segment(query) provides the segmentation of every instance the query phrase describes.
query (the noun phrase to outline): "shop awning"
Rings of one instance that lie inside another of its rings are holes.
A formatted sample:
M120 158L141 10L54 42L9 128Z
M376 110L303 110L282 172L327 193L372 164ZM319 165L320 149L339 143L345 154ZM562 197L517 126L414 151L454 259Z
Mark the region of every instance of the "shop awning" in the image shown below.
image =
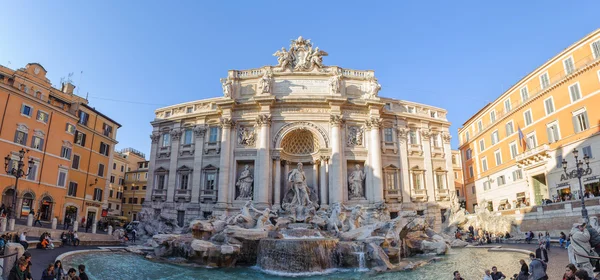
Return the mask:
M499 203L500 205L504 204L508 204L508 199L503 199L502 200L501 199Z

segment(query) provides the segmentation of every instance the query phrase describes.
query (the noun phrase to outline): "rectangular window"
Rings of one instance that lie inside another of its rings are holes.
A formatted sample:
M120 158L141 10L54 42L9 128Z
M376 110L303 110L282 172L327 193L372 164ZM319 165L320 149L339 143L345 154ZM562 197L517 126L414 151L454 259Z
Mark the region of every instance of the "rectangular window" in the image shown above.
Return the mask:
M180 177L180 189L187 190L188 186L189 176L188 174L182 174Z
M508 99L504 101L504 104L505 112L510 112L512 109L511 103L510 99Z
M70 160L71 158L71 148L68 147L64 147L64 145L61 149L61 155L59 155L63 158L68 159Z
M82 146L85 146L86 138L86 134L81 132L77 130L75 133L74 140L75 144Z
M110 183L115 183L115 176L111 175L110 178Z
M476 188L474 184L472 187L472 194L475 194L476 192ZM473 204L473 208L476 208L474 207L478 204Z
M103 125L103 134L104 136L111 137L112 133L112 128L113 130L112 126L109 125L105 123Z
M107 156L109 155L110 147L110 145L103 142L101 142L100 145L99 153L104 155Z
M575 70L574 62L572 57L569 57L569 58L563 61L564 69L565 69L565 73L568 75L574 72Z
M14 142L18 144L25 145L26 145L27 139L27 133L20 131L16 131L15 136Z
M507 137L513 134L514 132L514 126L512 121L506 124L506 135Z
M208 190L214 190L215 188L216 178L216 174L214 173L210 173L206 175L206 180L205 189Z
M496 118L495 110L494 112L493 110L490 114L490 120L492 123L495 122Z
M499 176L497 178L497 185L500 186L505 185L506 183L505 176L503 175Z
M487 171L488 169L487 160L488 159L484 158L482 160L482 168L483 172Z
M192 107L187 107L186 109L186 113L189 113L187 114L192 113L193 109Z
M412 128L409 131L409 138L410 144L414 144L412 145L418 144L417 137L416 129Z
M124 172L124 165L121 165L121 169L120 167L121 172Z
M582 150L583 154L589 156L587 157L593 158L591 146L586 146L582 148Z
M490 182L488 181L484 181L483 183L483 187L484 191L489 190L490 188Z
M468 142L469 140L469 132L467 132L469 131L465 132L465 140L466 138L465 142Z
M593 53L595 59L596 59L600 58L600 39L599 41L593 42L591 45L591 46Z
M37 164L33 163L35 164L31 166L31 169L27 177L28 180L35 181L37 176Z
M478 132L481 132L483 129L483 125L481 120L480 120L477 122Z
M525 125L528 126L532 124L533 122L533 120L531 110L527 110L529 111L524 112Z
M558 124L557 122L553 122L553 123L547 125L547 130L548 142L551 143L557 142L560 138L558 126Z
M531 134L529 135L528 135L526 140L528 149L532 149L536 147L537 147L537 140L535 134Z
M436 182L438 189L445 189L444 176L443 174L436 174Z
M558 169L562 169L562 162L563 158L562 155L557 155L556 158L556 162L555 162L557 170Z
M109 197L112 198L113 198L114 192L115 191L111 189L110 191L109 189Z
M517 170L516 170L512 172L513 178L514 181L523 179L523 176L522 171L523 170L519 169Z
M76 130L76 127L73 125L69 123L67 123L66 126L66 132L72 134L74 134Z
M473 166L469 166L469 178L473 178L474 177L474 173Z
M188 144L192 144L192 139L193 133L192 129L185 129L184 133L183 142L184 145Z
M439 134L435 134L433 136L432 134L431 140L434 148L435 147L441 147L440 142L440 136Z
M31 147L34 149L39 150L43 150L43 147L44 139L41 138L36 136L33 136L32 139Z
M117 170L116 169L117 164L115 163L113 163L113 170Z
M494 155L495 155L496 166L498 166L502 164L501 150L497 150Z
M573 114L573 122L575 133L579 133L580 132L588 129L589 128L589 124L588 120L587 111L583 110L579 110L574 113Z
M164 133L162 137L162 147L166 147L170 145L170 134L168 133Z
M124 179L123 178L119 178L118 183L118 185L123 185L124 183Z
M218 138L218 127L210 127L209 132L209 141L210 143L214 143L217 142Z
M523 103L527 101L529 97L528 96L528 88L526 87L524 87L520 89L520 91L521 99Z
M546 115L548 115L554 112L555 110L553 102L553 98L549 98L545 100L544 99L544 103Z
M72 165L72 169L79 169L80 157L79 155L74 154L73 156Z
M89 114L85 112L80 110L79 113L79 120L78 122L83 125L87 125L89 117Z
M100 201L102 200L102 189L98 188L96 188L95 187L94 192L93 200Z
M31 117L32 115L32 111L33 111L31 106L27 105L22 105L21 110L21 114L25 116Z
M415 107L410 107L409 105L408 110L409 113L414 113L415 111Z
M579 85L579 83L572 84L574 85L569 86L569 90L571 101L572 103L578 101L580 98L581 100L581 93Z
M470 148L466 150L466 159L469 160L472 158L472 151Z
M167 118L171 116L171 112L170 111L166 111L168 112L165 112L165 118Z
M103 177L104 175L104 164L99 164L98 171L98 175L99 177Z
M511 159L514 159L518 154L518 148L516 143L515 142L511 142L513 143L510 143L510 147Z
M40 121L47 124L49 117L48 113L43 112L39 110L38 111L37 115L36 120Z
M160 190L164 189L165 183L165 175L158 175L157 178L158 180L157 184L157 188Z
M436 118L437 116L437 112L433 111L430 111L430 115L432 118Z
M116 204L116 210L119 210L120 207L119 204Z
M480 151L483 151L485 148L485 143L484 139L481 139L479 142Z
M67 171L65 170L59 170L58 177L57 186L61 187L65 187L67 175Z
M73 196L75 197L77 193L77 188L78 184L75 182L70 182L69 185L68 192L68 196Z
M393 142L393 133L392 128L385 128L384 131L384 141L387 142Z
M455 180L458 180L458 171L457 173L455 170L454 175Z
M413 179L413 185L416 190L422 189L421 182L421 175L417 173L413 173L412 175Z
M492 145L496 145L494 144L498 143L499 139L499 134L497 130L492 133L491 138Z
M539 79L540 79L540 84L542 89L546 89L550 84L548 73L545 73L541 75Z

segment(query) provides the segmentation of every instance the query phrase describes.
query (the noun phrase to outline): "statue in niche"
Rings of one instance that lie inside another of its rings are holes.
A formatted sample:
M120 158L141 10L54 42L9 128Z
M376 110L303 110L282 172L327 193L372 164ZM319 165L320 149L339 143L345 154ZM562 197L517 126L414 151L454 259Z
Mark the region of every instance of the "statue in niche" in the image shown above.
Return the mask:
M377 97L379 90L380 92L381 86L378 82L377 77L376 79L373 75L372 77L368 78L368 83L366 95L364 97L365 99L369 99Z
M356 163L355 168L355 169L348 178L350 195L350 199L357 199L364 198L363 193L362 195L363 189L363 182L365 178L365 173L360 169L360 165Z
M223 92L224 96L230 99L233 91L233 84L230 78L222 78L221 80Z
M306 183L306 177L304 172L302 163L298 163L297 168L293 170L288 177L288 181L292 183L292 188L294 195L292 199L291 204L295 205L299 205L306 206L312 204L310 197L310 190Z
M255 142L255 135L254 131L251 130L246 127L241 126L240 128L239 135L238 143L241 145L248 146L254 146Z
M340 92L341 84L342 74L338 72L333 76L330 78L329 82L330 90L330 94L336 94Z
M350 127L349 130L349 135L347 143L348 146L361 146L363 143L363 129L360 127Z
M241 173L237 182L236 183L237 188L238 186L238 190L239 196L235 199L240 200L251 200L252 198L252 193L253 177L251 173L248 165L245 165L244 169Z
M265 73L259 81L259 85L258 86L259 92L263 94L267 94L270 93L271 89L271 85L273 78L272 73L268 71L265 72Z

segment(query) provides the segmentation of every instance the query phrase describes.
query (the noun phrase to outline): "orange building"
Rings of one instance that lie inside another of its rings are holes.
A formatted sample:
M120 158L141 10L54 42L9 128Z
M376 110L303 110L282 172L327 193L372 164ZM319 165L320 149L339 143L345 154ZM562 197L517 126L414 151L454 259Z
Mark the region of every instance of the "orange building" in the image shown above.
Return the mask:
M55 217L61 222L68 213L75 218L91 211L98 214L93 217L95 221L106 204L106 198L102 198L102 191L108 188L108 170L113 148L116 143L116 132L120 125L89 106L87 100L72 93L75 87L69 83L63 84L61 90L55 89L46 77L46 71L40 64L30 63L24 68L13 70L0 65L0 152L11 158L9 165L16 166L19 150L23 149L27 152L23 161L33 160L34 164L27 176L20 178L18 183L16 212L19 217L28 215L31 209L41 213L41 219L48 221ZM15 181L15 177L3 171L0 176L0 183L2 187L2 203L8 207L12 205ZM84 200L84 192L88 193ZM93 195L100 194L100 198Z
M483 108L463 124L459 131L460 148L463 158L464 178L468 195L477 197L476 201L469 202L467 209L472 210L473 206L485 202L485 206L492 211L512 209L529 205L541 205L549 200L558 201L569 197L576 198L580 195L578 178L572 174L575 163L573 151L578 149L580 161L587 154L590 158L590 167L582 179L582 187L593 193L599 194L600 168L600 110L596 109L600 103L600 28L562 51L519 81L495 100ZM568 160L567 176L562 166L562 159Z

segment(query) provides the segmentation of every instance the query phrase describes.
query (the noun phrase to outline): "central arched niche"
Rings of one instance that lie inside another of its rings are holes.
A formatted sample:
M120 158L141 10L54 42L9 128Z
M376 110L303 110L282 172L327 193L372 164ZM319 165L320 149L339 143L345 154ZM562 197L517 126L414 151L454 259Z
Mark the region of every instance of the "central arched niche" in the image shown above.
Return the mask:
M301 129L296 129L286 134L281 143L281 147L283 152L289 155L296 156L303 156L312 155L318 152L320 148L319 141L315 135L309 130L300 128Z

